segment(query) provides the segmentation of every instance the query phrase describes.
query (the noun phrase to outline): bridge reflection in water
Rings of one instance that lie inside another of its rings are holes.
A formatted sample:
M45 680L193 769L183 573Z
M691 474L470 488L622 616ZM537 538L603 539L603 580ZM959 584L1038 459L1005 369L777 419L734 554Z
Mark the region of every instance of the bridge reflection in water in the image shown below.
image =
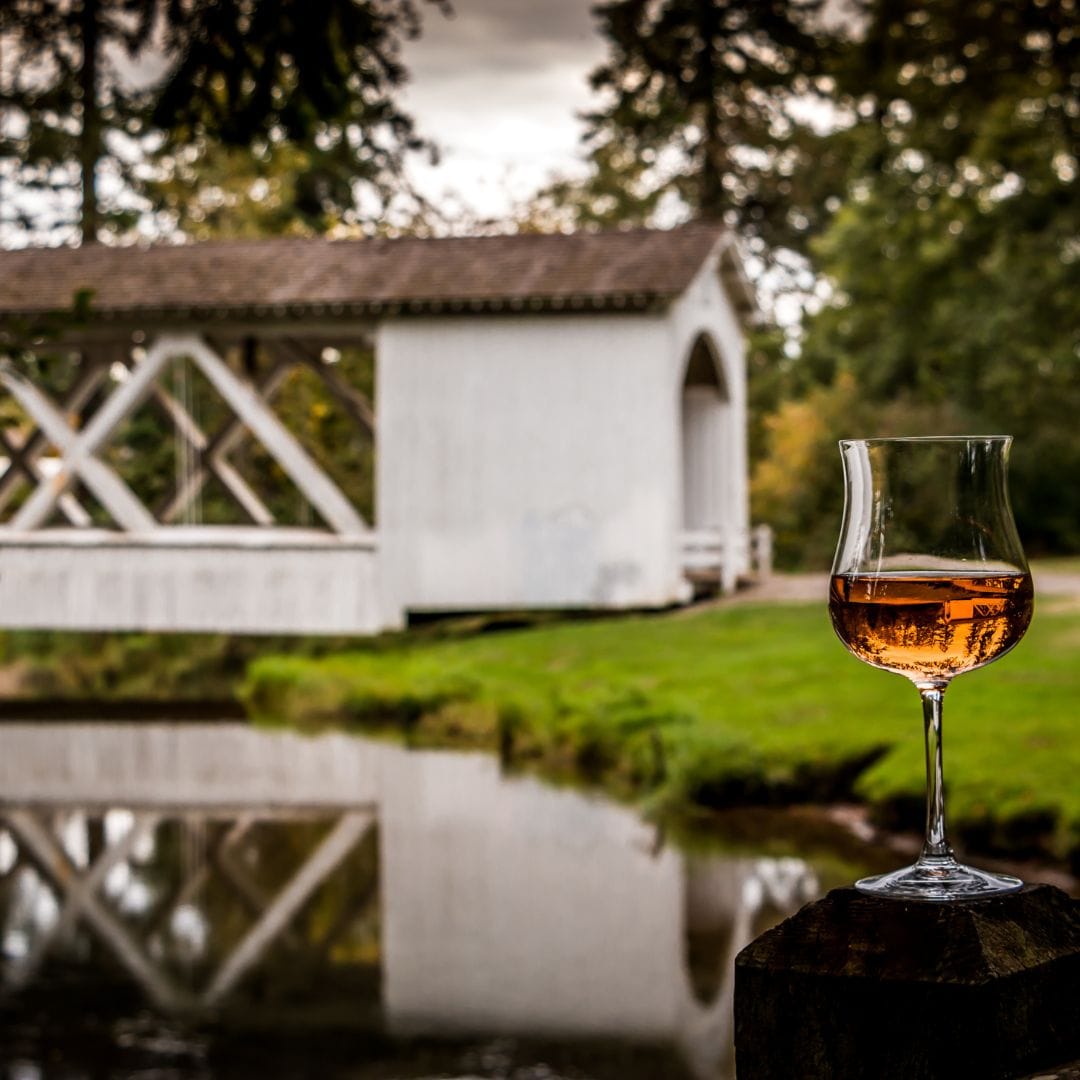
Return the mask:
M659 843L655 830L627 808L524 778L505 778L489 755L415 751L339 734L310 737L256 730L241 724L8 724L0 725L0 955L6 997L29 993L51 968L88 963L131 980L162 1013L235 1012L286 1005L310 1009L323 1001L341 1020L380 1024L394 1035L624 1041L671 1046L698 1080L716 1080L731 1075L731 969L735 953L757 933L813 896L819 888L813 871L802 860L691 855Z

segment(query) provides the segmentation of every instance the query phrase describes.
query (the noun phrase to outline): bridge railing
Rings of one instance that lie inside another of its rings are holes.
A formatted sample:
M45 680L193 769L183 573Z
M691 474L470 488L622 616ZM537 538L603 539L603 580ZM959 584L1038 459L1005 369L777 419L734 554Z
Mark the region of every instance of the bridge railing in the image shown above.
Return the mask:
M271 403L295 368L302 365L316 371L324 386L368 437L374 436L374 417L366 399L301 343L287 339L266 343L274 365L258 379L241 377L203 337L193 334L159 336L146 350L127 349L109 366L103 353L88 352L82 370L62 401L54 401L37 382L7 363L0 365L0 383L32 424L19 443L0 428L0 451L9 463L0 481L0 511L11 505L26 482L31 489L3 526L10 533L41 530L59 511L71 527L86 528L96 523L76 495L81 492L92 497L120 531L141 534L180 522L210 480L216 481L249 522L260 527L275 524L275 515L228 457L247 439L254 438L274 469L281 472L333 533L353 537L370 531L359 511L276 413ZM150 399L161 413L160 435L174 439L177 462L172 493L157 510L149 509L122 475L108 449L123 425ZM225 408L225 420L212 432L204 431L189 401L166 385L165 376L176 360L192 366Z
M0 530L0 626L69 629L220 631L246 633L374 633L400 622L400 613L386 609L375 566L377 536L360 511L273 409L271 402L297 365L312 366L355 425L372 438L375 418L365 398L300 342L282 338L265 344L275 363L259 380L242 377L205 338L195 334L163 334L125 363L88 350L85 367L61 402L53 399L32 378L9 363L0 364L0 385L29 423L20 440L0 427L0 452L9 462L0 480L0 511L10 511ZM118 467L113 443L120 429L148 399L156 404L176 445L177 467L171 494L153 511ZM287 528L229 458L245 440L253 440L273 471L288 482L326 527ZM190 365L220 398L225 414L212 432L204 431L191 404L168 387L163 376L177 360ZM190 509L211 479L230 497L249 524L194 526Z
M692 582L717 584L723 594L731 593L737 585L739 575L747 565L759 579L767 577L772 573L772 532L768 525L758 525L748 535L730 530L718 529L686 530L680 536L681 563L686 577Z

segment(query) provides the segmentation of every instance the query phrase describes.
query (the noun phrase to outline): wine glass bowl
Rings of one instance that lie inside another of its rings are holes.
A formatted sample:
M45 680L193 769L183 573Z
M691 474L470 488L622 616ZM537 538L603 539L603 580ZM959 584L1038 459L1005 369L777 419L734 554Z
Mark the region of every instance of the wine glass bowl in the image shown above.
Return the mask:
M876 895L941 901L991 895L1020 888L1019 879L966 867L957 862L946 838L941 743L941 698L951 678L999 659L1021 639L1031 621L1033 586L1007 495L1007 467L1010 436L952 436L841 441L845 486L844 515L830 582L829 613L838 637L857 659L904 676L915 684L922 698L926 740L927 794L926 837L921 855L913 866L858 882L857 888Z
M830 584L830 612L837 634L852 653L864 662L911 678L916 684L946 682L958 674L989 664L1013 647L1022 638L1030 620L1033 596L1030 576L1019 573L970 574L953 571L919 573L887 571L875 574L835 575Z

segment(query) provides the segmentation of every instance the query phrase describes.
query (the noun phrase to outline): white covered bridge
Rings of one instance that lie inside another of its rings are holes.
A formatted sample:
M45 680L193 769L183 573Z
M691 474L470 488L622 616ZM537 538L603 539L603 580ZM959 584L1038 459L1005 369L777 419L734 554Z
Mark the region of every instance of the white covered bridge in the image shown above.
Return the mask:
M725 588L749 568L743 323L753 301L727 232L701 223L674 230L543 236L339 241L283 239L130 249L94 247L0 253L0 325L11 348L0 372L0 625L10 627L371 634L403 624L409 613L511 609L661 607L684 601L703 574ZM296 369L315 375L352 428L376 442L374 498L366 516L320 457L282 417ZM292 486L305 510L301 521L285 522L237 463L241 446L257 447L263 465ZM161 450L162 431L172 444L167 489L152 507L132 477ZM244 523L211 524L190 513L209 484L226 496ZM350 348L374 352L374 401L335 362ZM117 433L152 403L160 420L148 439L116 445ZM178 365L216 398L212 425L176 376ZM47 377L59 365L72 373L62 387Z

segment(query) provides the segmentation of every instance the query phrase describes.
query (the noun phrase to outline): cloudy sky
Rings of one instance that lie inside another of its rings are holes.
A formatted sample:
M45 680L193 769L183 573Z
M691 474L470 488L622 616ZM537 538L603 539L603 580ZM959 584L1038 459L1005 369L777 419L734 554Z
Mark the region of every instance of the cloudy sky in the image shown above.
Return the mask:
M514 198L525 198L556 172L572 172L583 127L575 115L591 101L586 76L605 56L589 10L592 0L453 0L454 15L446 19L433 6L425 8L423 37L406 45L405 56L412 80L403 100L422 132L442 147L442 162L435 168L417 167L416 178L424 193L443 204L455 195L477 214L505 213Z

